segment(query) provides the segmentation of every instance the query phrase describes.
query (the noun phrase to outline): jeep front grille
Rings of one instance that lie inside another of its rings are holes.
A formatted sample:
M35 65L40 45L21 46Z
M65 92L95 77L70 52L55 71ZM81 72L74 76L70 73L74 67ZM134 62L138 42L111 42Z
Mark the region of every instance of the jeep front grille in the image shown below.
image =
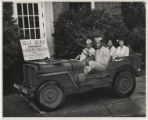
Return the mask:
M31 87L33 83L33 81L35 78L35 66L33 65L28 64L24 64L23 68L24 76L24 83L29 86Z

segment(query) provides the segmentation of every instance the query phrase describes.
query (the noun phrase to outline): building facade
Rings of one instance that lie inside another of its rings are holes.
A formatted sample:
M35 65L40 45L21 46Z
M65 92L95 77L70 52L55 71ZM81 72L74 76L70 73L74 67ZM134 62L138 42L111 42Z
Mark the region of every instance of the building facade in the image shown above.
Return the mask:
M54 55L54 36L53 38L54 30L54 24L58 19L59 15L66 10L71 10L69 9L75 10L83 8L90 9L97 9L99 10L104 9L106 13L111 14L120 14L121 12L121 6L119 2L76 2L13 2L14 13L14 17L17 21L17 23L20 29L19 32L22 40L23 39L30 39L28 40L35 39L46 39L48 44L50 55Z

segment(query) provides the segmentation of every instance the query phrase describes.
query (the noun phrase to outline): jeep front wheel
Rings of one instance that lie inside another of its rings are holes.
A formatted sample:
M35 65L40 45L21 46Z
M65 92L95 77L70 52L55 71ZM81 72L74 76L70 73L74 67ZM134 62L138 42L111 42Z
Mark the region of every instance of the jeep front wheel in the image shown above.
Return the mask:
M37 101L37 103L40 107L45 109L48 110L53 110L57 108L63 103L65 96L65 95L60 87L56 85L52 85L48 84L38 90L36 97Z
M113 87L114 93L117 95L115 96L122 97L126 97L130 96L133 92L135 88L136 84L135 78L133 74L129 72L120 72L116 77L113 83Z

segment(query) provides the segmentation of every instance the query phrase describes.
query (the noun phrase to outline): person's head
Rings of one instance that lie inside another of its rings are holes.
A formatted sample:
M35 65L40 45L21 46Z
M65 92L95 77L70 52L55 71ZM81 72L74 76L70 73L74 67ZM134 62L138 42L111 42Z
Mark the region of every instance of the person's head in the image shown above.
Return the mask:
M112 40L108 40L108 47L112 47L113 45L113 41Z
M102 39L102 37L98 37L94 39L96 40L95 41L97 49L101 48L102 44L103 37Z
M124 46L124 41L125 40L121 39L119 40L119 44L121 47Z
M86 47L88 48L92 47L92 40L88 39L86 41Z

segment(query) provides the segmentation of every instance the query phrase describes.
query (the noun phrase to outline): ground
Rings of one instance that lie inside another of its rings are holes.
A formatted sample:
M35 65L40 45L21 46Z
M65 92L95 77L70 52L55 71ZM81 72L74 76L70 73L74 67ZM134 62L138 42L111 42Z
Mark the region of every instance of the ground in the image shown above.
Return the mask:
M93 91L75 95L68 95L62 107L55 111L50 112L46 112L41 110L37 107L36 107L34 103L29 101L23 97L21 97L16 94L12 94L4 97L3 102L3 116L6 117L39 117L43 116L48 117L68 117L66 116L73 117L84 117L88 116L92 117L115 116L145 116L146 112L146 107L145 82L145 76L140 77L136 78L137 85L135 90L133 94L129 97L120 99L115 97L113 93L111 88L104 88L96 89Z

